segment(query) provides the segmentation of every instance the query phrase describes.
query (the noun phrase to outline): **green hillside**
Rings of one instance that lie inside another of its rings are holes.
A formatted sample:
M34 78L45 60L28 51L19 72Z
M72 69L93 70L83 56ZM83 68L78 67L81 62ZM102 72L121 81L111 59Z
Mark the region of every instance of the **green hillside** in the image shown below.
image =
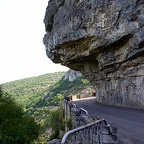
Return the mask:
M18 103L28 110L30 107L37 108L35 107L51 106L55 106L59 105L59 102L54 102L54 101L59 93L60 94L64 96L62 97L67 97L67 96L76 94L83 90L85 86L90 86L90 82L82 77L80 77L71 82L68 80L62 80L63 75L64 77L65 72L57 72L55 73L50 73L43 75L35 77L28 78L20 80L10 82L3 84L3 89L8 93L14 97Z
M71 82L68 80L62 80L63 75L64 76L65 72L58 72L56 73L51 73L39 76L15 81L3 84L2 86L4 90L5 91L11 95L13 95L13 96L17 103L21 105L24 109L26 114L35 118L35 119L41 126L41 134L38 139L35 143L40 144L41 142L41 144L45 143L45 141L49 139L49 137L51 134L51 130L50 130L52 122L55 119L51 118L55 110L56 112L57 110L57 106L60 106L62 98L71 95L79 94L82 91L87 87L91 87L89 81L88 81L82 77L80 77Z
M3 84L3 87L6 92L14 96L14 97L17 101L19 103L24 107L26 108L30 106L32 106L40 99L41 99L42 94L47 93L48 90L50 86L57 82L62 78L65 73L66 72L58 72L54 73L50 73L42 75L35 77L28 78L20 80L10 82Z

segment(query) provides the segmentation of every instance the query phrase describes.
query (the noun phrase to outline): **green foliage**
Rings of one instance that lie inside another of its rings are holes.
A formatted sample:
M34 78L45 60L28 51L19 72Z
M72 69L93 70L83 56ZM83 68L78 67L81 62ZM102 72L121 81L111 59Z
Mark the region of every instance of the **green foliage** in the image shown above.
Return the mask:
M87 79L83 79L81 80L84 85L90 85L90 83Z
M54 96L60 93L63 95L65 96L63 97L67 97L67 96L76 94L82 90L83 88L84 90L84 86L90 86L90 82L82 77L80 77L76 79L72 82L71 82L68 80L61 80L53 85L49 88L49 91L52 91L53 93L52 97L53 96Z
M34 117L38 124L39 123L41 125L41 129L40 134L38 138L35 142L35 144L45 144L46 140L48 140L50 135L50 130L49 126L48 122L49 124L50 114L50 108L46 107L41 107L43 108L38 108L32 109L31 113L29 114L33 117Z
M67 119L65 122L66 126L70 131L72 128L71 118Z
M63 98L65 97L61 94L57 94L56 96L52 97L49 101L49 105L56 106L60 106L61 104L62 97Z
M34 118L37 123L40 124L41 128L40 134L38 138L32 143L37 144L44 144L51 134L51 138L55 138L60 135L59 134L60 130L63 130L63 127L65 123L68 127L72 127L71 126L70 120L64 121L62 112L58 107L61 103L61 99L70 95L73 95L78 93L82 90L83 90L85 86L90 86L89 81L88 81L82 77L76 79L72 82L71 82L67 80L62 80L62 76L66 73L64 72L59 72L57 73L46 74L44 75L15 81L4 84L3 85L4 90L15 98L19 104L20 105L22 105L25 110L25 114L24 116L25 118L30 116ZM13 112L14 117L16 117L16 115L20 116L20 112L19 111L22 111L22 115L24 113L22 108L20 108L20 110L16 112L17 113ZM50 129L52 129L56 132L50 133ZM7 109L11 110L12 108L7 105ZM46 96L42 99L42 95ZM55 125L56 122L59 126ZM23 129L25 128L20 128Z
M66 72L58 72L54 73L51 73L35 77L28 78L11 82L3 84L3 87L5 91L11 95L15 95L13 96L16 97L17 102L19 103L27 109L34 106L37 102L41 100L42 93L43 94L47 94L49 90L49 87L60 80L65 73Z
M52 28L53 28L54 16L55 15L51 15L50 18L49 22L45 27L45 28L47 32L51 32Z
M22 108L18 105L16 103L12 97L7 93L2 90L1 85L0 87L0 143L3 144L29 144L33 142L38 136L40 128L40 125L36 124L35 119L26 115L25 114Z
M51 32L53 27L54 19L54 17L57 13L59 8L63 6L65 1L64 0L60 3L59 7L54 9L54 14L50 15L49 17L50 17L49 22L46 26L45 24L45 28L46 32Z
M51 139L58 138L60 134L60 131L64 131L65 122L64 119L63 110L60 106L59 108L53 109L50 111L50 115L49 126L52 130L52 134L50 138Z
M51 32L52 28L53 28L53 24L51 23L47 24L45 27L45 31L47 32Z

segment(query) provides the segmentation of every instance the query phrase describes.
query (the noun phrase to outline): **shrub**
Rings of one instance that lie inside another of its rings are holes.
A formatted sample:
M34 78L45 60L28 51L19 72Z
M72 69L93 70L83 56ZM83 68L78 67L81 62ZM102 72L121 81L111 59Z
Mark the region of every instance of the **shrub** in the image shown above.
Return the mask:
M59 108L53 109L52 108L51 112L50 116L51 115L50 117L49 126L52 130L52 134L50 138L50 139L59 138L60 132L60 131L64 131L65 122L64 119L63 114L63 110L60 106Z
M25 115L25 114L21 106L17 105L13 98L10 95L3 91L1 85L0 87L0 143L3 144L29 144L33 142L38 136L40 128L40 125L36 124L34 118Z

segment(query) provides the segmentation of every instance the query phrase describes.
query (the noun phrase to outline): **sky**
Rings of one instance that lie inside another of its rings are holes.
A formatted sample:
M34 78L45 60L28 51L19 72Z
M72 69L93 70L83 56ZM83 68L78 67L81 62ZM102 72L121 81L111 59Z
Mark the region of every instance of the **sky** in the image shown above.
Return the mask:
M3 83L11 81L25 78L40 75L47 73L62 71L66 71L69 69L66 67L62 66L59 64L55 64L46 56L45 47L43 44L42 40L45 33L45 29L43 21L47 4L48 4L48 0L0 0L0 83Z

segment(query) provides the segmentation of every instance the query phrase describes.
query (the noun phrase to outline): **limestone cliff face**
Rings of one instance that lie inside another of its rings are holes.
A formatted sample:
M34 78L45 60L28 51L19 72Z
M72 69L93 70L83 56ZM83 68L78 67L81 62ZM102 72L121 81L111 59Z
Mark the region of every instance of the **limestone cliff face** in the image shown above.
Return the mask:
M104 103L114 105L119 105L124 106L144 108L144 0L50 0L46 12L44 21L47 33L44 37L43 41L45 45L47 55L52 61L56 63L60 63L70 68L81 72L87 79L91 81L96 91L96 101Z
M63 76L62 80L67 80L67 79L72 82L73 81L78 78L83 76L82 75L79 71L70 70Z

